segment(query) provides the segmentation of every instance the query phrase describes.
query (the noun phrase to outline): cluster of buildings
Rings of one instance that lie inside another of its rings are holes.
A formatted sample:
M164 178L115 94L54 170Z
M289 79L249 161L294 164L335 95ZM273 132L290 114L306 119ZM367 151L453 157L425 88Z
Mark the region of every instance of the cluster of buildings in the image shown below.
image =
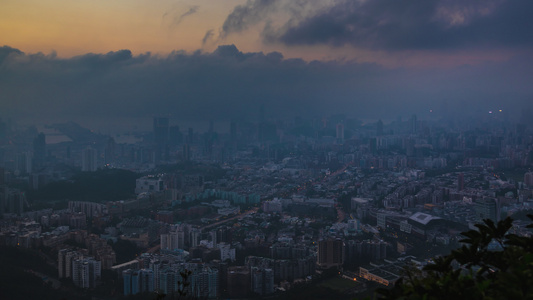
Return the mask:
M102 265L100 260L96 260L92 257L85 254L88 251L79 251L68 249L62 249L58 251L58 278L70 278L76 286L83 288L93 288L97 286L101 278Z
M124 295L133 295L145 292L156 292L167 295L177 295L180 293L185 293L189 296L199 298L219 298L223 289L227 294L228 289L232 292L239 289L234 287L243 283L236 279L227 263L218 260L214 260L208 263L201 262L201 259L195 259L185 262L184 258L178 255L172 254L152 254L144 253L137 259L112 268L119 273L122 279Z
M172 263L168 261L160 261L156 259L151 259L146 268L138 269L127 269L122 271L121 275L123 282L125 296L147 292L151 293L156 292L167 295L177 294L181 292L189 296L199 298L216 298L220 296L218 270L210 267L204 264L196 264Z
M359 278L389 285L401 276L396 272L405 260L392 260L416 252L420 247L449 246L457 242L459 233L484 219L498 220L521 211L533 209L533 173L526 169L533 165L533 141L530 129L523 126L507 127L500 119L482 120L482 126L458 125L421 121L414 116L406 121L396 120L387 125L380 121L366 125L339 115L327 119L280 121L259 120L256 124L231 122L229 134L217 133L212 124L204 135L190 129L184 133L167 118L153 118L153 131L137 136L110 137L88 131L75 124L56 124L55 134L34 132L12 136L13 143L0 142L0 245L30 248L48 247L57 251L59 277L72 279L77 286L91 289L99 283L102 268L119 273L124 295L133 295L145 292L178 293L182 291L199 298L267 296L296 282L308 280L325 269L354 272ZM117 201L70 201L67 209L33 211L24 191L11 186L39 189L52 181L69 179L69 173L61 168L64 163L88 173L102 168L125 168L148 174L137 179L131 198ZM144 253L129 262L118 265L109 241L125 240L135 243ZM521 234L529 234L524 226L517 224L512 231ZM168 165L168 171L155 171L158 165ZM184 273L190 285L179 285ZM171 168L178 161L182 169ZM97 227L99 234L88 232Z

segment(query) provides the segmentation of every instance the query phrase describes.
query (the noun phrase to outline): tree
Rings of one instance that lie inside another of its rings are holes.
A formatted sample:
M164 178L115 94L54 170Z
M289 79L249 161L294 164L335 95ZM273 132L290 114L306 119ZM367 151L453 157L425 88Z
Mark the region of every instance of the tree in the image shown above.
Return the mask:
M178 280L178 290L167 297L167 295L163 293L157 292L156 293L156 300L162 300L167 298L180 300L178 299L196 299L196 297L191 297L193 296L188 294L190 283L190 279L192 272L186 269L180 272L180 280Z
M114 244L111 240L107 241L115 252L118 264L130 261L134 259L140 251L136 243L128 240L118 239Z
M378 289L378 298L383 299L533 299L533 237L519 236L509 232L512 227L513 220L509 217L495 224L492 220L484 220L484 224L476 224L477 229L461 233L465 238L459 242L466 243L462 247L454 251L449 255L435 258L433 264L429 264L421 270L413 269L406 270L406 274L403 279L398 281L392 289ZM527 216L533 221L533 215ZM533 228L533 223L526 227Z

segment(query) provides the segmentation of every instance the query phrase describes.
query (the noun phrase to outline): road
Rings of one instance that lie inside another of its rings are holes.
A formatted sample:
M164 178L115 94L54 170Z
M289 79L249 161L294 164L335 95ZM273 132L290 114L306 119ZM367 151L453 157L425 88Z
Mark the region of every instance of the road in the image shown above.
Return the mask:
M211 224L206 225L200 228L202 231L209 228L218 226L230 221L237 219L241 219L250 214L255 213L257 212L259 208L258 207L254 207L254 208L237 215L224 220L219 221Z
M146 253L157 253L160 249L160 242L159 244L147 250Z

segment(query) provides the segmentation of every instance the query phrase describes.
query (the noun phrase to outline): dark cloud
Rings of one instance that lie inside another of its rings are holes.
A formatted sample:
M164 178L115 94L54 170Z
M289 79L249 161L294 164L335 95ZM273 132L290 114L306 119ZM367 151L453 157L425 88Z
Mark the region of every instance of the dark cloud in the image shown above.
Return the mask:
M393 50L416 49L446 49L466 47L533 47L533 19L530 14L533 9L533 2L504 0L470 1L448 0L435 1L417 0L401 0L395 1L381 0L361 1L343 0L334 2L328 8L315 11L309 14L294 15L283 25L276 27L268 23L263 32L264 40L268 42L280 42L287 45L305 45L326 44L334 46L352 45L363 48ZM241 15L239 19L247 19L245 15Z
M252 26L261 22L271 13L276 11L276 6L280 0L248 0L245 4L236 6L233 10L227 17L222 26L220 37L225 38L229 34L242 32Z
M208 41L212 39L214 35L214 31L212 29L207 31L202 39L202 46L205 46Z
M520 107L524 101L532 101L533 91L530 81L533 76L533 63L520 57L502 63L491 63L448 69L388 69L377 65L351 62L306 62L300 59L286 59L279 53L244 53L232 45L225 45L210 53L177 51L164 57L147 54L134 56L128 49L104 54L89 54L68 59L42 54L25 54L13 48L1 48L0 53L16 53L5 57L0 68L0 117L47 121L87 119L94 122L133 117L148 119L154 115L169 114L183 121L226 120L237 118L255 119L261 106L271 113L270 117L319 116L340 112L362 118L384 118L410 115L444 103L459 103L462 110L491 108L503 105L505 109Z
M171 27L178 26L184 19L186 17L193 14L197 13L200 7L196 5L195 6L191 6L186 12L182 13L180 13L176 10L172 10L168 12L166 12L163 16L163 20L165 20L168 16L170 19L170 25Z
M81 64L84 64L93 68L99 68L104 66L108 66L112 65L132 59L132 55L131 51L126 49L127 50L121 50L114 52L109 52L106 54L95 54L91 53L80 56L74 57L73 60Z
M12 48L8 46L4 46L0 48L0 66L1 66L3 62L8 56L13 55L18 55L23 54L23 52L17 49Z

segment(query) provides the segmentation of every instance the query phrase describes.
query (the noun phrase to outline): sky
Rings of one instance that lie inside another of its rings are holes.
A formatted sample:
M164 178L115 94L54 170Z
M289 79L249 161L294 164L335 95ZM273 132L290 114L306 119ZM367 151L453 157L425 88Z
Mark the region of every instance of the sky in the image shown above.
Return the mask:
M260 110L264 110L268 118L319 117L341 113L361 119L393 119L399 116L466 116L502 110L513 116L533 104L533 36L532 1L486 0L463 1L459 0L413 1L358 0L173 0L2 0L0 4L0 117L28 123L49 123L73 120L88 126L103 128L140 122L148 125L153 116L169 116L178 123L257 119Z

